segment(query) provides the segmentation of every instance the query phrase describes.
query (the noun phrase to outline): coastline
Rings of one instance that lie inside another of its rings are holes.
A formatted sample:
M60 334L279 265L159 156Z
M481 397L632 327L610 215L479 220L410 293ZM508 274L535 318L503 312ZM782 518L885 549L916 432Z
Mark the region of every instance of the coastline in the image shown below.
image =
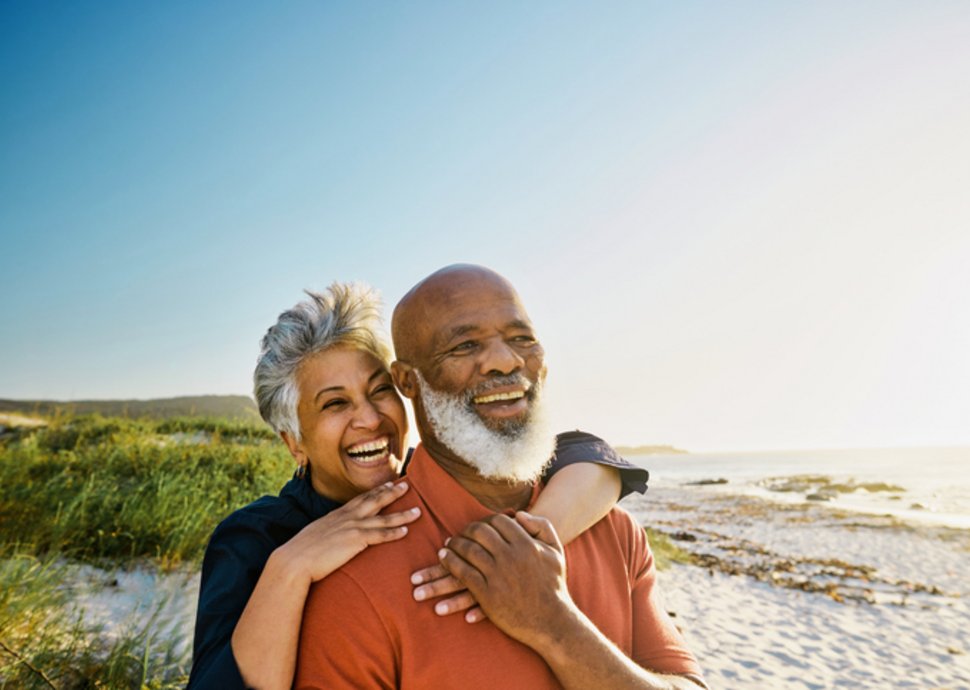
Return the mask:
M645 496L631 496L622 503L643 525L664 533L691 556L691 565L675 565L659 574L665 601L694 650L712 687L739 689L907 688L970 689L970 554L970 530L906 523L891 517L846 511L811 502L775 502L749 495L729 493L723 486L660 486L652 486Z

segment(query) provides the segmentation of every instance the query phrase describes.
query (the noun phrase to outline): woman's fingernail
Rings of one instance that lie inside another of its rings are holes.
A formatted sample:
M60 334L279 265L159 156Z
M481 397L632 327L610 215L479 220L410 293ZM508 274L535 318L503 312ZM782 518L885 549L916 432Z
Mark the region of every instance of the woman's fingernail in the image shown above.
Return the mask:
M419 601L423 601L427 596L427 591L425 587L420 587L415 589L413 593L415 600Z
M444 615L448 613L448 606L443 601L435 606L435 612L439 615Z
M415 585L421 585L424 581L422 577L419 573L415 573L411 575L411 583Z
M409 510L408 513L414 515L419 515L421 511L419 507L414 507Z
M447 554L448 550L443 548L439 550L437 556L438 554L439 559L443 559Z

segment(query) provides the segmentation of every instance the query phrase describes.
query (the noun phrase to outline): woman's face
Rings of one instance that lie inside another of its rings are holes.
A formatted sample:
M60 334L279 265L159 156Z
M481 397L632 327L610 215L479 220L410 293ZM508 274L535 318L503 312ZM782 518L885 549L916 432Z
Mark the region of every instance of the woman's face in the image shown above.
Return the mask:
M302 438L297 442L287 436L283 437L298 462L309 462L312 487L320 494L342 502L398 476L406 441L407 421L403 404L394 387L390 374L381 362L368 353L348 347L336 347L312 355L300 364L296 376L299 395L298 414Z

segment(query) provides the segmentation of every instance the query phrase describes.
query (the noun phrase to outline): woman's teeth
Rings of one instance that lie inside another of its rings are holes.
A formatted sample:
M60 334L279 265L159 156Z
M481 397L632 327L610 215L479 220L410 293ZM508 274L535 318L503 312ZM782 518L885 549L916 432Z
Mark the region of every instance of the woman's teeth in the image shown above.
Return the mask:
M385 438L369 442L356 445L348 448L346 452L351 456L361 458L371 457L383 454L389 448L389 439Z

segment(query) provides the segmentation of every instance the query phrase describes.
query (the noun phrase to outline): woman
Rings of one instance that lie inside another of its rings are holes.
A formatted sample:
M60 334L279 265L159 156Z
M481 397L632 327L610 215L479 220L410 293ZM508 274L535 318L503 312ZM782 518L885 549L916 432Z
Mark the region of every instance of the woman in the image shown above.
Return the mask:
M392 483L402 471L401 456L406 450L407 418L388 371L390 351L380 334L379 301L368 287L334 284L322 294L307 292L311 299L284 313L265 336L254 376L255 395L262 417L279 433L297 463L297 472L276 498L267 496L233 513L217 527L208 545L203 565L190 688L289 687L292 682L303 607L310 585L328 575L367 547L406 536L408 523L421 518L417 513L379 513L408 490L407 481ZM531 511L550 519L566 543L608 513L620 492L621 476L628 489L644 490L647 473L624 462L606 444L592 436L573 433L545 476L548 484ZM431 599L458 591L454 581L435 566L412 575L419 599ZM474 603L465 592L437 603L435 610L442 615L468 609ZM483 617L474 610L465 616L473 623Z

